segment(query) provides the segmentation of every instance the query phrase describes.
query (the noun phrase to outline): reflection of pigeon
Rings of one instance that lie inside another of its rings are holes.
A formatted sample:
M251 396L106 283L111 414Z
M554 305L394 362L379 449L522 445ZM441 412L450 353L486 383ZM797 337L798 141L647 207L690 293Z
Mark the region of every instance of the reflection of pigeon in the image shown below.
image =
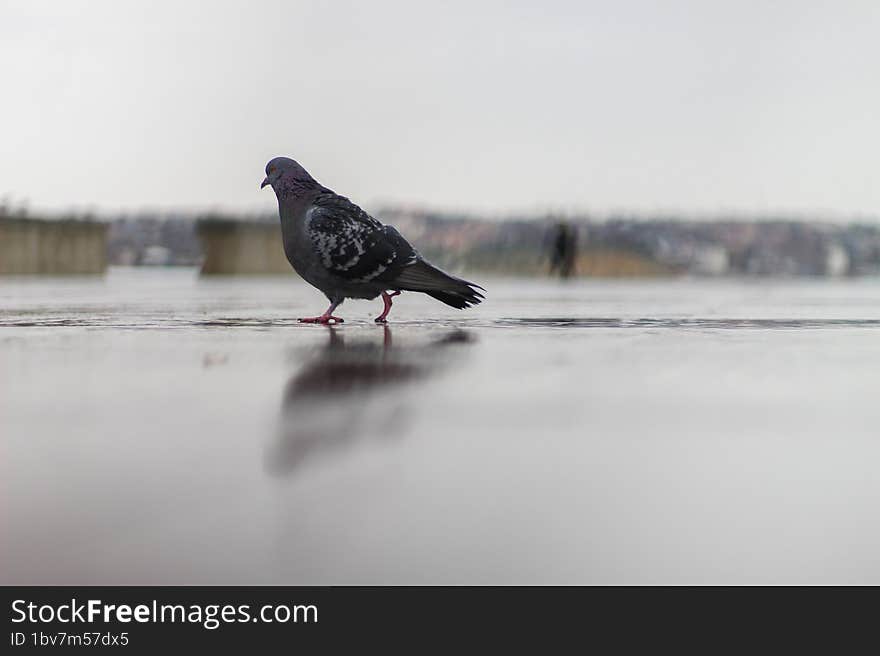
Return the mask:
M454 360L458 349L474 342L471 334L458 329L428 343L405 342L395 348L392 344L391 328L385 325L381 342L371 339L346 340L335 328L328 328L328 341L322 349L311 350L312 358L288 380L284 387L277 439L268 446L265 456L266 471L276 475L285 475L325 455L342 452L366 441L400 437L419 397L405 392L414 390L420 382L440 372Z
M403 291L423 292L453 307L461 309L478 303L484 298L477 290L481 287L443 272L423 259L395 228L383 225L352 202L321 185L293 159L278 157L267 163L266 176L261 186L271 185L278 198L284 248L288 260L299 275L326 295L330 301L330 307L319 317L299 319L311 323L342 322L331 313L347 298L374 299L381 294L385 308L376 321L384 323L392 304L391 297Z

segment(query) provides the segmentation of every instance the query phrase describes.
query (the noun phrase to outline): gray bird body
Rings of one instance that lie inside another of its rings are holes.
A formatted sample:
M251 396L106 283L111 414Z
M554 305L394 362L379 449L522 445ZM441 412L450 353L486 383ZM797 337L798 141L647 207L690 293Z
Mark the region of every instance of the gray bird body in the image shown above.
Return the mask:
M345 268L348 263L359 258L358 251L363 247L364 233L375 228L355 221L341 224L339 230L334 230L334 225L328 221L322 206L312 203L302 206L293 205L285 207L279 202L283 244L286 257L296 272L310 284L323 292L331 300L347 298L376 299L387 286L362 276L356 277L343 275L353 267ZM326 204L327 200L332 200L335 205L341 204L335 199L325 197L317 201Z
M391 304L384 291L422 291L453 307L462 308L479 303L483 298L476 285L450 275L428 263L394 227L384 225L349 200L318 183L296 162L287 158L274 158L267 166L267 177L262 186L270 184L277 195L285 255L293 268L304 280L324 293L331 302L329 313L346 298L373 299L381 294L386 301L386 313Z

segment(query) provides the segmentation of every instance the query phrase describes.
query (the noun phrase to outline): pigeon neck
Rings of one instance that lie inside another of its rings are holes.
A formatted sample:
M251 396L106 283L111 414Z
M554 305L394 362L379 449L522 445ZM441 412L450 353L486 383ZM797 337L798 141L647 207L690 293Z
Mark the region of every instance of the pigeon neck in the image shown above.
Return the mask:
M310 177L291 177L283 180L278 191L279 200L296 203L309 201L316 195L324 190L323 186Z

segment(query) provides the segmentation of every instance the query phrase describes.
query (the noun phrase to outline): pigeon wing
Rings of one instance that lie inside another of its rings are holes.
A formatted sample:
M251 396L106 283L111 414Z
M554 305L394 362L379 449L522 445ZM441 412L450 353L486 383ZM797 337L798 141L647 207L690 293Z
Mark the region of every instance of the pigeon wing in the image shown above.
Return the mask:
M330 273L352 282L385 282L393 280L401 269L417 260L419 253L392 227L383 225L349 200L335 194L331 197L319 198L309 212L306 225L308 235L323 265Z

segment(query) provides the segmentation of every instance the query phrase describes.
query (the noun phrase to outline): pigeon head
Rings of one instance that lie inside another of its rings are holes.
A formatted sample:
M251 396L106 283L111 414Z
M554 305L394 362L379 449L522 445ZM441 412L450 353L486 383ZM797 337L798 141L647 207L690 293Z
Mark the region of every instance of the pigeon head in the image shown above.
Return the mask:
M262 181L260 189L270 184L278 197L285 196L300 196L311 190L320 189L321 185L295 160L285 157L276 157L269 161L266 167L266 178Z

